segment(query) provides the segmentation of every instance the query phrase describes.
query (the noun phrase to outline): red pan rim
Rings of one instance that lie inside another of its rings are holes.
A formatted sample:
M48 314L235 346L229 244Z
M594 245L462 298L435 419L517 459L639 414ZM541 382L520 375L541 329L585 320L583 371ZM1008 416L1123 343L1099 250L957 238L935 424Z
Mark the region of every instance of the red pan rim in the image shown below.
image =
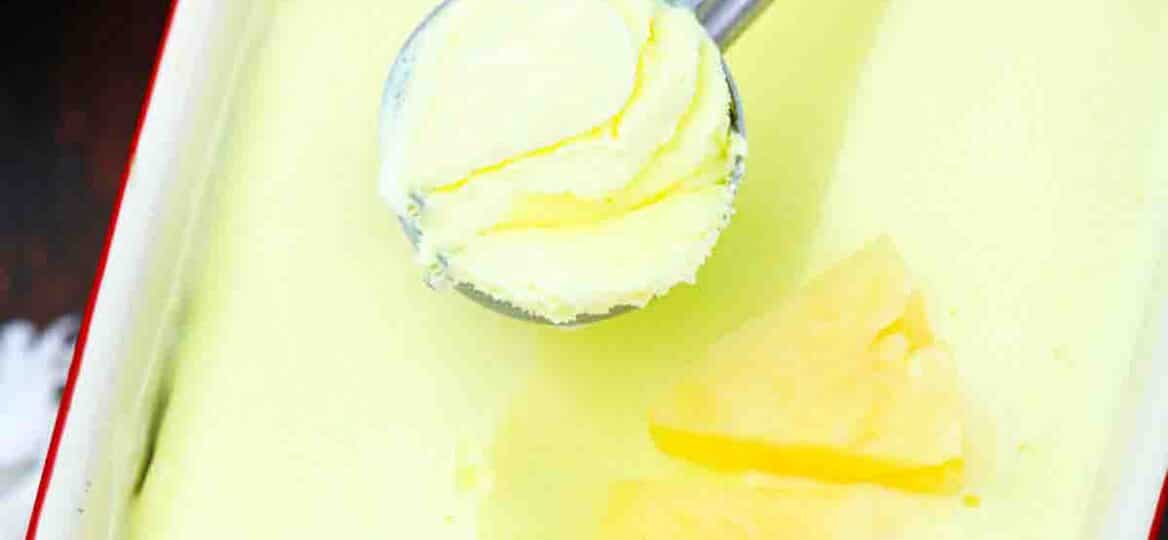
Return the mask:
M141 137L144 124L153 98L162 60L168 47L171 30L179 0L172 0L163 30L149 83L140 108L134 135L123 171L110 223L106 233L102 254L100 258L75 347L65 387L63 391L33 508L29 519L26 540L36 539L47 492L51 483L62 436L67 423L75 387L83 361L83 355L88 337L94 309L108 260L113 237L120 214L122 203Z

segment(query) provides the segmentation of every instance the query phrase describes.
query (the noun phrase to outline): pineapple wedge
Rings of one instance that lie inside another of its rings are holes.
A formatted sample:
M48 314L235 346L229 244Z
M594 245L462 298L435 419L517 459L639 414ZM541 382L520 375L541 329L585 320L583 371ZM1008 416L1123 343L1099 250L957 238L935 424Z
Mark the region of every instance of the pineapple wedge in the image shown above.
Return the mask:
M869 482L911 491L950 493L960 488L963 465L962 397L949 351L936 341L928 323L923 296L915 290L903 262L891 241L883 237L828 271L779 308L747 324L712 347L708 360L671 390L651 412L651 433L657 446L666 453L721 470L751 470L844 483Z

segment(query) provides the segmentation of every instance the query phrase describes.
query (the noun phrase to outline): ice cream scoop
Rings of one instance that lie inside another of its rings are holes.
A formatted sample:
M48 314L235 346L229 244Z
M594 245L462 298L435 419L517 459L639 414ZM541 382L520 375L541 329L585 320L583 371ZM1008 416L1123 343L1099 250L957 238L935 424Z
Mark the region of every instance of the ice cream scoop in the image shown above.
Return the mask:
M400 220L434 288L453 287L482 305L517 319L561 325L590 323L643 306L681 282L692 282L732 213L732 201L744 169L745 143L741 101L720 53L765 6L765 1L570 0L537 4L526 0L446 0L428 16L407 41L391 70L383 103L381 193Z

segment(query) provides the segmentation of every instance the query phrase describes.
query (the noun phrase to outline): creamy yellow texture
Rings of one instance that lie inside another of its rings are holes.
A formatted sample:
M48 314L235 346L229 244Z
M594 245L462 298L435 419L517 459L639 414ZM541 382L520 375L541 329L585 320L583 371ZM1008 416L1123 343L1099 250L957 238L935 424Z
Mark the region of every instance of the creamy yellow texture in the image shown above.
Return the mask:
M614 484L642 482L623 491L634 504L666 483L726 480L658 451L646 428L650 409L714 342L789 298L797 285L884 233L894 240L929 303L935 329L948 345L974 414L966 426L966 485L961 497L932 497L861 484L848 494L864 505L895 501L896 540L1088 539L1101 500L1095 479L1116 466L1106 448L1148 311L1155 304L1168 208L1168 103L1165 99L1168 6L1160 0L981 0L789 0L776 3L729 54L749 115L752 167L736 202L739 212L701 273L701 287L681 288L638 312L572 332L506 320L452 295L435 295L418 286L416 265L394 217L374 194L380 158L376 131L386 64L433 3L427 0L288 0L269 4L257 48L249 58L216 183L218 204L202 279L190 298L155 459L134 502L130 536L139 539L369 538L594 540L606 522ZM703 496L665 486L671 512L688 512ZM765 508L771 492L713 492L713 497ZM809 496L805 507L836 516L831 497ZM766 478L768 489L808 489L785 479Z
M903 499L824 485L769 485L765 482L738 483L715 479L660 480L628 480L613 485L599 538L606 540L901 540L904 505Z
M730 174L743 145L730 130L730 95L719 52L690 11L655 0L569 0L533 3L528 0L465 0L452 3L431 21L407 50L385 105L382 192L393 209L417 231L422 262L451 281L469 285L531 313L561 323L588 314L604 314L619 306L641 306L681 282L693 282L730 213Z
M600 539L611 540L893 540L899 537L897 513L887 504L878 505L878 498L848 490L821 486L772 486L702 480L656 480L652 481L625 481L613 485Z

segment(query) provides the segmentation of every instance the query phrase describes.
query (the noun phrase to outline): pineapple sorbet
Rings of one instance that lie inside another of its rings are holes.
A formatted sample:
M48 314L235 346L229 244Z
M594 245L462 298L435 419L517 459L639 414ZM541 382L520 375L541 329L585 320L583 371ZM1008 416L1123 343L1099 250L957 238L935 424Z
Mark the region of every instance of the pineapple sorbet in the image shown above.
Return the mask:
M641 306L681 282L694 282L697 269L706 259L730 213L730 179L742 138L730 129L731 98L719 51L689 10L657 0L460 0L443 9L414 40L393 77L384 112L382 194L417 239L421 260L438 278L469 286L532 314L561 324L585 315L600 315L622 306Z
M200 278L188 299L153 457L134 499L126 536L138 540L380 538L448 540L996 540L1092 540L1117 462L1110 449L1135 364L1149 341L1148 308L1162 300L1168 192L1168 4L1162 0L785 0L774 4L729 53L750 122L751 174L736 197L737 214L703 268L699 287L681 287L643 310L571 332L502 318L454 295L436 295L419 285L416 256L378 192L378 171L396 170L381 189L424 229L423 250L475 258L448 260L450 276L501 293L556 275L501 260L538 244L563 261L585 254L549 249L570 245L594 255L531 298L530 308L565 314L636 300L693 270L723 218L725 195L725 93L711 48L688 17L653 2L509 0L518 22L546 16L553 26L459 21L479 10L470 0L419 42L418 57L490 39L558 38L539 51L502 49L478 60L517 70L590 49L589 80L483 80L438 91L453 107L433 113L431 133L411 127L408 87L398 142L419 147L396 156L377 141L387 67L434 0L255 0L255 32L243 59L214 184L216 202ZM470 64L458 54L414 83L444 85ZM670 89L656 89L653 72L684 56L690 68L669 68ZM638 165L677 171L718 171L688 183L686 173L637 175ZM580 156L601 175L542 158ZM425 208L409 209L409 192L425 194ZM572 22L554 6L580 7ZM618 247L636 264L613 262ZM646 216L654 208L686 219Z

